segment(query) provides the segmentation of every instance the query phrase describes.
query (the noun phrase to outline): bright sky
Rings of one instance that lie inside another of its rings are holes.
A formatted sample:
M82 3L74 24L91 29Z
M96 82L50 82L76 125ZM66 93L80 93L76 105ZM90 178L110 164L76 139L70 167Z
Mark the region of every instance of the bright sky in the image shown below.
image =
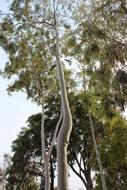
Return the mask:
M8 95L6 89L9 82L8 80L0 78L0 132L0 146L1 144L0 151L0 155L1 155L6 152L6 153L11 151L10 147L11 143L16 137L16 136L20 130L21 127L25 126L25 122L29 116L39 111L39 108L37 108L36 104L31 103L31 102L26 99L26 95L22 93L13 93L12 97ZM7 57L4 52L0 49L0 69L3 68L4 64L6 63Z
M21 129L21 127L26 126L26 121L29 116L38 112L39 112L39 108L33 103L29 100L26 99L26 95L20 92L21 93L15 93L11 96L8 95L6 89L9 82L8 80L1 78L0 79L0 164L2 163L3 155L3 154L12 152L11 151L11 146L12 142L17 136L17 135ZM83 189L83 186L80 180L71 172L70 185L70 189L73 190ZM7 56L4 51L0 48L0 69L4 68L4 66L7 60ZM0 0L0 9L6 12L7 12L7 9L8 1L4 0Z

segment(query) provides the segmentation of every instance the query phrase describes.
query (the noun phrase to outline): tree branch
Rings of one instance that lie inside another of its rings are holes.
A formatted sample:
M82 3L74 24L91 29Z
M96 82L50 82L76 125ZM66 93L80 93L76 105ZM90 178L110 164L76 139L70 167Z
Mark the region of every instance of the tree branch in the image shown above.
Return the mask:
M63 116L62 111L61 114L55 129L54 135L52 139L50 147L48 151L48 160L50 160L50 158L54 144L56 139L59 128L60 124L62 120Z
M76 169L70 164L69 165L75 174L81 179L85 186L86 188L87 186L87 182L86 181L80 173L78 173Z

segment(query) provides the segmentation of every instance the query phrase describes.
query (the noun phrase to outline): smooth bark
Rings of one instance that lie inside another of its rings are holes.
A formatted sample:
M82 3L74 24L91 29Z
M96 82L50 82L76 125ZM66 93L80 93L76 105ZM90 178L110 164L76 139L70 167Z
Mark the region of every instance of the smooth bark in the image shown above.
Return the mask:
M67 149L71 131L72 129L72 117L68 100L66 88L64 76L62 65L62 63L60 59L59 40L59 36L57 30L56 20L55 21L55 27L54 25L55 33L56 45L55 52L56 62L58 71L59 81L61 96L62 109L63 113L63 118L62 125L59 131L59 133L57 139L57 164L58 178L57 185L58 190L67 190L69 189L68 182L68 175L67 156ZM55 19L57 18L53 18Z
M42 157L44 161L44 165L45 175L44 174L45 180L45 190L50 190L50 186L52 188L52 187L54 184L53 180L55 179L51 179L50 174L50 169L52 169L50 165L52 150L55 143L57 134L61 121L63 117L62 111L60 117L56 126L56 127L52 141L48 151L46 151L45 142L44 126L44 107L42 102L42 112L41 127L41 141L42 153ZM51 181L51 185L50 185L50 181Z
M96 157L98 164L100 172L102 185L103 190L107 190L105 179L104 175L103 170L102 164L99 151L97 145L94 131L94 127L91 115L89 113L90 127L92 136L94 148L96 153Z

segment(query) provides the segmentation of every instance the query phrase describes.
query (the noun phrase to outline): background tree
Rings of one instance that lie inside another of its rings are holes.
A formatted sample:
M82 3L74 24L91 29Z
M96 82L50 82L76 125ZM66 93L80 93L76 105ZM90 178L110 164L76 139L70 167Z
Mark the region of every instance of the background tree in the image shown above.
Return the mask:
M72 31L70 31L70 35L68 34L69 38L65 38L65 43L66 45L63 49L64 53L68 56L68 59L75 59L77 62L81 71L80 74L82 82L83 90L85 94L89 94L89 108L88 112L91 112L93 116L105 123L107 120L111 122L117 118L118 114L125 110L126 104L126 65L126 17L126 1L89 1L86 6L83 2L81 7L80 5L76 10L78 13L76 19L78 26L73 32L73 36L71 35ZM102 160L104 159L102 155Z
M73 121L74 127L72 131L70 142L68 149L68 158L69 166L82 181L86 189L93 189L93 180L96 184L96 188L101 188L100 174L95 157L95 153L92 141L92 138L90 128L90 124L87 110L89 105L88 102L88 97L84 96L84 93L75 96L72 91L69 96L69 100L71 104L71 109L73 116ZM96 139L102 159L102 163L104 167L104 172L106 179L108 183L108 188L117 188L117 180L113 182L114 176L119 176L119 172L121 171L121 180L122 182L120 188L123 188L126 183L126 178L124 174L126 166L126 126L126 120L124 119L117 113L113 119L109 118L109 119L105 124L95 118L93 118ZM12 168L10 168L10 172L12 172L9 177L13 177L13 173L17 174L18 178L16 183L24 184L26 178L28 179L33 176L36 178L37 176L42 179L42 184L43 186L44 178L43 174L44 172L44 167L41 161L41 153L40 149L41 143L40 138L41 114L37 114L32 116L28 118L28 127L23 129L17 139L13 143L12 148L14 152L12 159ZM59 115L59 106L60 100L54 101L54 97L49 97L46 107L45 117L46 115L45 124L46 144L47 148L50 144L53 134L54 129L56 125ZM53 189L54 173L56 162L56 149L53 149L52 162L53 160L53 169L51 173L51 177L52 181L51 189ZM123 154L122 159L120 156L122 150ZM94 179L91 174L94 170ZM8 177L8 187L10 183ZM57 101L58 105L55 104ZM14 182L14 178L13 179L12 182ZM51 114L53 117L51 118Z
M89 119L87 111L84 111L85 97L80 95L76 96L71 92L69 96L69 100L71 104L71 111L72 109L74 127L72 133L69 147L68 148L68 156L69 164L71 168L75 173L82 181L87 190L92 189L92 182L91 173L93 169L93 164L94 156L93 147L90 129L89 125ZM28 179L33 176L36 177L38 176L42 178L42 183L44 179L43 173L44 168L41 161L41 153L40 149L41 143L40 138L41 114L37 114L32 116L28 120L28 128L23 128L18 137L13 143L12 149L14 153L12 160L12 168L10 168L10 172L15 170L15 174L18 173L18 178L16 183L20 182L21 186L27 178ZM46 143L46 147L50 146L51 141L53 134L53 132L59 116L59 106L55 104L55 102L60 103L60 100L54 101L54 97L49 97L49 99L45 109L47 110L45 113L45 127ZM95 132L97 137L104 136L104 129L102 124L94 118L95 126ZM56 153L55 148L52 155L53 169L51 173L51 177L52 181L51 189L53 189L54 173L56 161ZM50 115L54 116L51 119ZM14 177L11 174L10 177Z
M43 185L44 183L44 163L41 156L41 148L40 150L41 144L41 138L39 138L41 133L40 134L41 128L41 113L29 117L29 118L27 122L28 123L28 127L26 128L22 128L22 129L18 137L13 143L12 147L12 151L14 152L12 159L12 165L9 171L10 172L14 172L8 177L11 178L15 175L16 175L16 183L18 187L22 186L26 181L34 177L37 179L39 177L41 180ZM45 129L46 139L46 143L47 147L50 145L54 130L57 121L55 118L51 123L50 118L46 118L46 125ZM52 176L52 180L51 189L53 190L54 186L54 170L56 159L56 154L54 151L55 156L53 159L52 156L50 162L52 162L52 173L51 171Z
M105 173L107 184L107 188L115 190L115 189L119 189L123 190L126 189L127 182L126 180L125 173L127 172L126 157L127 153L126 148L126 141L127 129L126 127L127 121L120 116L117 116L115 119L114 117L112 121L108 123L108 127L106 131L106 135L101 144L99 147L99 149L103 159L102 162L105 169ZM98 177L98 173L96 173L96 179L97 187L96 185L95 189L100 189L100 180Z

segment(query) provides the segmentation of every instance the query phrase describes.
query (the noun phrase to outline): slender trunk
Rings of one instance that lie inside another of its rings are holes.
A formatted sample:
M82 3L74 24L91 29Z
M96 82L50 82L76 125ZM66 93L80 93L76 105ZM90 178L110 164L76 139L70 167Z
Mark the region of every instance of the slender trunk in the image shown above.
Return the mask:
M97 145L95 136L93 123L91 115L89 113L90 126L92 137L95 150L96 154L96 157L98 164L100 172L102 185L103 190L107 190L105 179L103 172L103 168L102 165L99 151Z
M61 96L62 107L63 113L63 120L62 125L59 132L57 140L57 160L58 178L58 190L67 190L69 189L68 184L68 175L67 156L67 149L71 131L72 129L72 117L68 100L66 88L64 76L62 65L60 58L59 47L59 41L57 29L55 24L55 29L56 45L56 49L55 53L56 59L57 68L58 68L59 81Z
M78 172L77 169L74 168L73 165L70 164L70 166L72 170L81 180L85 187L86 190L87 184L86 179L81 175L82 174Z
M51 186L50 190L54 190L54 171L52 158L50 158L50 164L51 168L50 166L51 172Z
M42 113L41 128L41 143L42 151L42 155L44 162L45 176L45 190L50 190L50 180L49 165L48 156L46 152L45 143L44 128L44 111L43 102L42 104Z
M86 190L92 190L93 188L93 186L91 178L91 172L87 171L90 169L86 170L88 169L83 169L82 164L79 163L81 162L79 162L77 157L75 154L74 158L75 156L76 163L79 168L79 172L75 169L73 165L69 164L69 165L75 174L80 178L84 185Z
M87 182L87 188L86 186L87 190L92 190L93 188L93 183L92 182L90 173L89 173L86 178Z
M48 166L50 165L50 160L52 159L50 159L52 152L53 147L56 139L57 134L61 121L63 117L62 111L60 117L56 126L56 128L54 134L49 150L46 153L45 143L44 128L44 108L42 103L42 113L41 128L41 140L42 152L42 156L44 161L45 177L45 190L50 190L50 172L49 172L51 168L51 176L52 174L51 181L51 189L55 188L54 187L54 174L52 170L53 169L52 166Z

